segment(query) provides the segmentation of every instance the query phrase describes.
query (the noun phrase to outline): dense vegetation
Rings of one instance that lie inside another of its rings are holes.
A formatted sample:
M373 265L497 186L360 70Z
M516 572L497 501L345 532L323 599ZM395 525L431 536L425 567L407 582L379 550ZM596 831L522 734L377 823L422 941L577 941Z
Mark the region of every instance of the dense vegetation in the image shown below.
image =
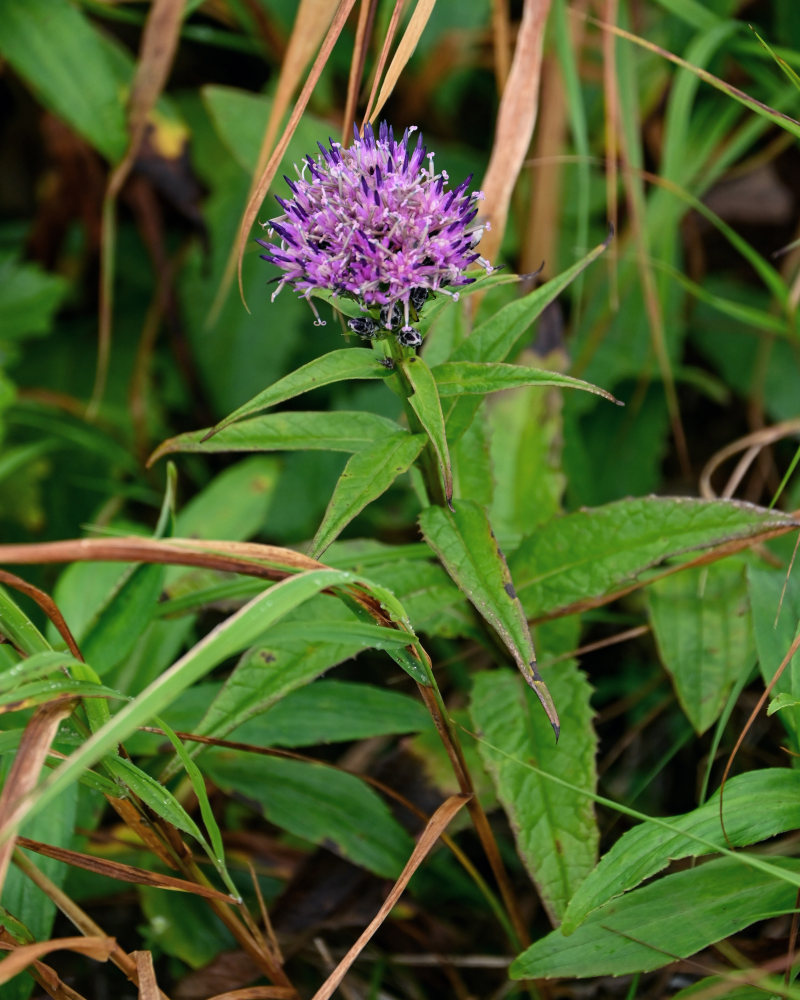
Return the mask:
M799 523L800 301L800 5L794 0L397 0L153 0L152 4L67 0L0 0L0 273L0 885L1 997L264 998L795 997L800 754L800 585L794 565Z

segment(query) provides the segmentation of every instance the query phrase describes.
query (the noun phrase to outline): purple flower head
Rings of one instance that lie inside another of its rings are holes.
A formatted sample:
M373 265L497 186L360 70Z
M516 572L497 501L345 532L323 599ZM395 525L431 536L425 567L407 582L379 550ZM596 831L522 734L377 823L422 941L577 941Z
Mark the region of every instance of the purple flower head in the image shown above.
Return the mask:
M281 243L257 240L268 252L260 256L283 270L274 298L287 283L308 299L316 288L354 299L367 315L350 320L350 328L361 337L373 338L391 331L402 345L417 346L422 340L412 324L428 297L439 290L458 298L450 289L475 281L464 272L474 263L493 269L475 250L484 227L476 219L481 192L469 192L470 177L448 192L446 171L435 173L432 153L428 153L420 134L415 145L409 145L415 127L407 129L398 142L384 121L377 136L369 124L347 149L331 139L329 149L321 144L318 159L307 156L294 182L285 177L293 196L287 200L277 198L284 214L264 225Z

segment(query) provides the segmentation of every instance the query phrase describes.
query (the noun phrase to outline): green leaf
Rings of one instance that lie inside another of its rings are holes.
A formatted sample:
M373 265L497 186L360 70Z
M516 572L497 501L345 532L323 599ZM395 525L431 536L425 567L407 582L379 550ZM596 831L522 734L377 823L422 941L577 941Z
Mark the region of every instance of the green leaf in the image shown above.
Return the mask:
M413 848L413 840L392 817L388 808L375 792L355 776L322 765L213 749L206 754L204 768L209 777L222 789L243 795L272 823L314 844L333 847L340 856L383 877L396 878Z
M321 674L365 649L381 645L388 647L391 638L396 643L409 640L405 634L358 621L344 605L332 597L321 595L293 613L292 620L273 626L265 640L260 642L245 654L229 677L194 731L202 735L224 737L251 718L263 712L289 693L313 680Z
M557 372L513 364L466 361L456 361L441 364L432 370L441 398L472 394L483 395L504 390L529 386L550 386L580 389L603 397L614 402L618 402L611 394L585 381Z
M577 794L518 764L517 760L533 761L540 770L555 774L591 793L596 787L595 755L597 740L592 726L591 689L574 662L557 665L547 671L548 686L560 712L562 733L558 746L553 744L551 732L535 702L533 694L518 675L506 670L483 671L475 677L469 710L476 730L504 753L499 753L480 739L477 748L489 772L514 832L518 853L537 888L552 923L558 923L579 885L594 868L600 838L590 795Z
M745 567L741 561L725 561L705 567L687 570L654 582L647 590L651 621L661 660L671 677L681 706L698 734L705 732L720 716L734 683L751 669L755 661L755 648L750 618Z
M800 584L793 573L787 577L788 569L770 569L752 566L748 568L749 592L755 638L761 674L765 684L770 683L800 631ZM800 652L796 652L771 692L774 697L785 696L780 718L794 740L795 748L800 744L800 708L793 707L792 702L800 697Z
M403 430L396 422L373 413L351 411L311 412L292 411L253 418L228 426L206 441L208 430L189 432L167 440L158 447L149 460L150 464L167 454L182 452L205 453L249 451L319 450L328 451L357 452L392 434Z
M379 735L418 732L432 727L430 717L422 704L407 695L365 684L330 680L319 680L287 695L264 712L233 731L232 739L261 746L300 747L325 743L364 739Z
M533 645L527 621L516 593L505 560L483 509L470 501L461 499L455 512L432 506L422 511L419 521L423 535L454 581L503 641L522 675L538 696L558 737L558 716L547 688L537 670Z
M795 772L788 769L768 768L739 775L726 782L723 805L726 840L720 824L719 793L693 811L661 821L645 821L625 833L604 856L579 889L570 903L562 925L564 934L570 934L595 910L666 868L670 862L688 857L699 857L730 845L742 847L800 827L800 790ZM663 822L670 823L670 829L665 829Z
M0 670L0 693L11 692L22 683L46 677L56 672L82 665L71 654L47 650L37 653L20 660Z
M414 355L399 362L399 367L411 391L408 401L429 439L436 456L442 480L445 501L450 505L453 493L453 479L443 413L436 382L430 369L420 356Z
M166 671L119 711L52 772L38 788L36 797L27 801L18 814L20 822L29 816L39 814L66 787L78 780L82 774L140 726L146 724L155 716L163 713L164 709L186 689L208 674L217 665L255 642L275 623L299 605L329 587L346 586L359 582L351 573L328 569L300 573L272 586L216 627Z
M223 428L244 418L317 388L347 380L362 380L386 378L392 372L380 363L379 356L370 348L345 348L328 353L309 362L279 380L238 408L209 432L209 438Z
M116 75L110 66L105 47L95 28L77 8L66 0L5 0L3 7L3 31L0 40L0 50L19 75L30 85L47 108L70 125L111 162L121 160L128 143L124 110L124 95L118 87Z
M69 289L69 284L63 277L47 273L36 265L19 263L11 253L1 253L0 258L0 328L4 340L16 339L49 332L55 313Z
M486 408L490 433L490 451L496 486L489 510L490 519L499 537L516 545L537 526L551 519L559 512L565 481L561 460L562 425L560 395L553 391L540 392L533 389L523 389L501 395L490 400Z
M768 873L747 867L735 858L722 858L664 878L607 904L595 912L570 937L557 930L540 939L515 960L509 972L514 979L621 975L652 970L670 963L677 957L688 957L757 921L793 912L797 887ZM800 874L800 860L775 858L772 865L795 875Z
M146 939L153 942L168 955L176 957L193 969L199 969L208 965L220 951L233 950L236 945L233 936L212 909L188 894L172 892L145 886L138 886L137 890L140 898L143 912L149 922L146 929Z
M523 541L509 561L510 569L518 584L518 593L529 618L537 618L566 608L579 601L595 599L636 584L645 570L662 564L665 560L739 539L756 538L773 530L791 527L795 523L790 516L734 501L708 501L689 498L646 497L619 501L597 508L578 511L554 520Z
M87 681L61 677L60 679L34 681L19 686L8 692L0 694L0 712L16 711L36 705L45 703L59 697L71 697L120 699L125 697L113 689ZM74 661L77 665L80 661Z
M354 455L349 459L337 484L322 521L311 544L310 555L317 560L341 532L367 505L385 492L398 476L406 472L420 453L426 442L425 435L403 432L390 435Z
M200 493L193 497L177 516L175 535L186 538L222 539L239 541L249 539L263 528L280 474L279 460L269 456L253 456L242 460L219 473Z

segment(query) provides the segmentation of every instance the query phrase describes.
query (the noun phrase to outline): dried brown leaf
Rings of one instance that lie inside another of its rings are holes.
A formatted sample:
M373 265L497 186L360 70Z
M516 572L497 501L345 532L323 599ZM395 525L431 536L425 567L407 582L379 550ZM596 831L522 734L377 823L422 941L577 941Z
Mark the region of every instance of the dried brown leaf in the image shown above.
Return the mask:
M491 260L497 256L505 229L511 196L529 148L537 116L544 34L551 0L525 0L522 17L510 71L500 104L491 159L482 186L484 194L483 212L492 226L483 237L480 248L483 255Z
M71 714L74 704L74 700L67 702L52 703L39 706L25 728L18 747L17 752L0 796L0 889L4 882L14 844L14 837L8 835L7 831L15 827L18 812L29 794L35 786L54 737L62 720Z
M342 143L346 142L352 132L359 92L365 64L368 46L368 40L374 20L378 0L361 0L360 8L348 81L348 86L342 128Z
M161 995L156 980L151 951L133 951L131 957L135 960L139 984L139 1000L160 1000Z
M312 1000L329 1000L339 986L350 967L395 906L412 876L456 814L470 800L468 795L456 795L450 797L436 810L419 837L416 846L402 872L376 915L338 964L335 970L315 994Z
M291 138L306 107L316 84L356 0L339 0L338 8L315 60L307 76L306 81L296 101L288 122L277 145L273 151L257 182L252 188L249 200L240 222L238 237L238 260L237 264L240 294L244 302L242 279L242 263L245 245L262 204ZM218 301L224 296L229 279L225 276Z
M108 937L87 937L75 936L20 946L6 940L0 940L0 949L10 952L10 956L0 961L0 985L5 983L43 956L58 950L67 950L83 954L97 961L106 961L116 946L116 940Z
M230 897L224 893L209 887L182 879L153 872L123 863L95 857L87 854L46 844L20 836L17 840L17 846L88 871L121 881L136 884L145 885L167 890L187 892L203 897L217 899L223 902L230 902Z
M417 0L416 6L384 78L376 103L370 111L368 120L373 120L378 117L415 49L433 10L436 0Z

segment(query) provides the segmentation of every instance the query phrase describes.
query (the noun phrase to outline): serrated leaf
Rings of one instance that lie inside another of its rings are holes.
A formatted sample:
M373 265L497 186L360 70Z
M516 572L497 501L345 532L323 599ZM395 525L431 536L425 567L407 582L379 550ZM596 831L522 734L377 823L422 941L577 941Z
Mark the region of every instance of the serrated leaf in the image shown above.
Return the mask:
M310 553L313 558L318 558L353 519L370 503L385 492L397 478L408 470L426 443L425 435L402 432L387 437L353 455L348 461L331 497L326 512L311 544Z
M430 369L420 356L416 355L399 361L399 367L411 390L408 401L429 439L436 456L442 481L445 502L450 505L453 493L453 480L443 412L435 379Z
M483 671L475 677L469 709L475 728L488 742L478 741L478 749L510 821L519 854L538 891L553 924L559 922L579 885L595 866L599 836L591 795L580 795L520 765L518 761L531 761L539 768L593 793L596 786L595 754L597 741L592 724L591 687L573 662L552 667L547 674L548 685L560 712L562 733L558 746L554 745L550 729L541 714L531 691L518 675L506 670ZM499 754L490 744L504 752Z
M518 593L529 618L544 616L581 601L595 599L636 584L643 572L670 558L742 539L750 539L795 525L793 519L785 514L734 501L710 501L687 498L647 497L617 501L597 508L578 511L554 520L523 541L509 561L510 569L518 584Z
M295 835L315 844L332 846L342 857L381 876L393 878L399 874L413 847L413 841L392 816L388 808L376 793L355 776L322 765L218 750L206 753L204 768L213 781L224 790L234 790L245 797L271 822Z
M373 413L349 411L314 412L291 411L251 418L227 427L205 440L211 429L190 432L168 439L159 446L149 459L150 464L167 454L183 452L204 453L247 451L321 450L326 451L357 452L392 434L403 430L396 422Z
M745 846L800 827L800 789L795 772L788 769L770 768L738 775L727 782L724 795L724 819L727 842L720 825L719 792L697 809L682 815L644 822L625 833L603 857L578 890L568 906L562 926L564 934L570 934L595 910L664 869L671 861L712 853L716 847Z
M423 705L407 695L366 684L332 680L319 680L287 695L264 712L233 730L232 739L262 746L299 747L341 741L364 739L379 735L418 732L432 727L431 719Z
M268 408L317 388L346 380L364 380L385 378L392 373L380 363L379 356L369 348L347 348L334 351L314 359L273 384L234 411L209 432L209 438L227 426Z
M698 569L689 569L655 582L646 589L651 621L661 660L671 677L681 706L697 733L702 734L717 720L725 705L733 684L752 667L755 661L755 648L749 610L745 565L729 560Z
M425 539L436 554L453 580L497 633L510 653L520 672L539 698L558 737L558 716L547 688L537 670L533 645L527 621L513 585L504 556L498 545L483 509L471 501L460 499L455 512L433 506L422 511L419 521Z
M677 958L686 958L755 922L794 911L797 887L767 872L747 867L734 858L721 858L659 880L611 902L596 911L569 937L557 930L540 939L515 960L509 972L514 979L567 977L571 979L642 972L662 967ZM776 857L771 864L796 878L800 871L800 860Z
M472 394L484 395L509 389L533 386L549 386L578 389L599 395L615 403L615 397L604 390L587 382L558 372L513 364L466 361L456 361L442 363L432 370L441 398Z
M2 13L3 31L0 37L0 50L21 77L27 81L47 108L70 125L111 162L120 160L127 146L124 104L124 95L117 85L117 78L109 63L105 47L96 30L80 10L66 0L5 0Z

